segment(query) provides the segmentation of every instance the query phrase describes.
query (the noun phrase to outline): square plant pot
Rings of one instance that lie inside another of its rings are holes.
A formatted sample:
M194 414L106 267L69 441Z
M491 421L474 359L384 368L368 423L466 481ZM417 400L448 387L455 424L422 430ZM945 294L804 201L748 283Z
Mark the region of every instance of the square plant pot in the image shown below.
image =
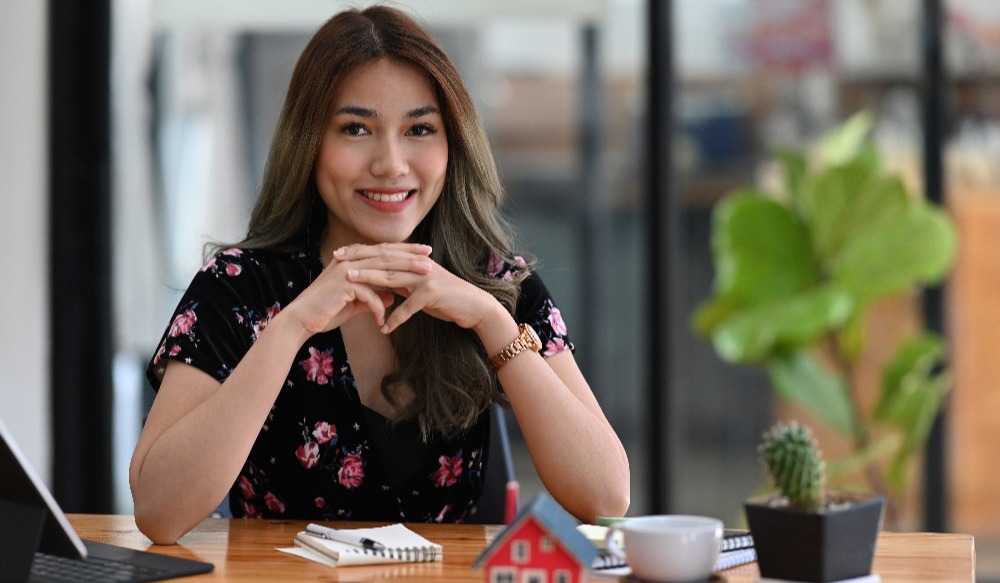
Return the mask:
M762 577L795 581L828 582L870 575L875 546L883 517L885 499L879 496L860 498L833 497L840 502L821 511L810 511L774 504L775 497L756 498L746 501L744 507L757 554L759 567Z

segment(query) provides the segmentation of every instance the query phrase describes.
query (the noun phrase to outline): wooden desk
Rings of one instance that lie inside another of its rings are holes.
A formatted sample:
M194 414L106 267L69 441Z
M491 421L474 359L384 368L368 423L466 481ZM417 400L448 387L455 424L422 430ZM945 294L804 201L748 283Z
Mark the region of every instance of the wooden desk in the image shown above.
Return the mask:
M70 515L70 521L83 538L143 550L209 562L215 565L214 573L188 578L193 583L200 581L336 581L345 582L393 579L417 582L483 582L483 571L471 569L472 564L489 541L501 530L501 526L408 524L413 530L444 546L444 559L441 563L349 567L334 569L276 551L275 547L290 546L296 532L304 529L305 522L248 520L208 519L173 546L155 546L137 530L132 516ZM873 570L881 575L884 583L927 581L972 582L975 578L974 538L961 534L884 533L880 536ZM754 563L723 572L724 580L735 583L751 583L758 579L758 571ZM367 526L358 522L349 526ZM595 577L593 581L610 581Z

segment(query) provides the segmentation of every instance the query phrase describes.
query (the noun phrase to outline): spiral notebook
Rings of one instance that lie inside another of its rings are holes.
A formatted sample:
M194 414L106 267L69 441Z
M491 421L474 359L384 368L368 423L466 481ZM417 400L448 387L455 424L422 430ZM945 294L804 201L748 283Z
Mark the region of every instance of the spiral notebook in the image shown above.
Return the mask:
M297 532L294 541L295 547L276 549L284 552L334 567L356 565L441 561L443 553L443 546L434 543L399 523L387 526L371 528L347 529L343 530L377 541L386 547L381 550L374 550L320 537L306 531Z

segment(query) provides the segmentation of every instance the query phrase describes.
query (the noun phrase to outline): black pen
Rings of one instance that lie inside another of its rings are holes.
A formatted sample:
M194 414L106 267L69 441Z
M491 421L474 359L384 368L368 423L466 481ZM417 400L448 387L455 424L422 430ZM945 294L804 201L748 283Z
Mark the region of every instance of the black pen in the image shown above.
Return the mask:
M307 524L307 532L320 536L324 538L376 551L385 550L385 546L377 541L359 535L350 531L338 530L316 524Z

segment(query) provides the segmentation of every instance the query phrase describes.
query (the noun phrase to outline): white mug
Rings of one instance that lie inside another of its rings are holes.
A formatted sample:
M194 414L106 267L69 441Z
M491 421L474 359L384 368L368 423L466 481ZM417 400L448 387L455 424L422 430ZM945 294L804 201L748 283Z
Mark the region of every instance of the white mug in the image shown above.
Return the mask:
M608 552L627 561L634 577L643 580L667 583L690 583L707 580L713 573L720 551L724 527L722 521L711 517L684 515L653 515L630 518L608 528L605 540ZM616 534L620 531L624 549L616 539Z

